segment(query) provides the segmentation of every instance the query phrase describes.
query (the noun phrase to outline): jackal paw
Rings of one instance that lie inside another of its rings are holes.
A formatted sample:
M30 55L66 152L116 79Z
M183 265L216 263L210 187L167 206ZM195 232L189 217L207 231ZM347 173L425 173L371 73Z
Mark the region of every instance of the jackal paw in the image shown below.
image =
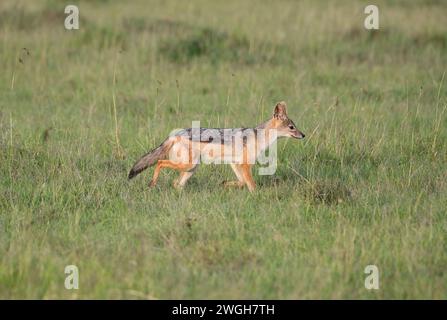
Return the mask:
M151 180L148 185L149 188L154 188L156 186L156 182L153 180Z
M244 183L239 181L224 181L221 183L225 186L223 187L238 187L240 188L244 186Z

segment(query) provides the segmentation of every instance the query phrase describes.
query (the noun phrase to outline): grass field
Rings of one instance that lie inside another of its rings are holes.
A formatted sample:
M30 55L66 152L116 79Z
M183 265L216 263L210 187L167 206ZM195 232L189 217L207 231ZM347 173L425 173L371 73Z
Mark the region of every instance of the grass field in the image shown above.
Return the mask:
M370 32L363 27L365 2L359 1L152 1L150 5L144 1L69 1L80 8L80 30L64 30L64 1L6 1L0 3L0 298L74 299L269 298L276 299L343 298L354 299L447 298L447 74L447 4L443 1L373 1L380 8L380 30ZM278 145L278 168L275 176L256 176L257 191L223 189L220 182L234 178L229 166L202 166L183 191L172 189L172 181L178 173L163 171L157 188L147 189L152 169L128 182L127 173L136 159L160 143L173 128L190 127L193 120L199 120L203 126L220 127L253 126L271 116L273 103L282 100L288 101L290 117L307 136L305 140L281 140ZM365 266L372 264L380 269L380 290L365 290ZM73 264L79 268L79 290L65 290L65 266Z

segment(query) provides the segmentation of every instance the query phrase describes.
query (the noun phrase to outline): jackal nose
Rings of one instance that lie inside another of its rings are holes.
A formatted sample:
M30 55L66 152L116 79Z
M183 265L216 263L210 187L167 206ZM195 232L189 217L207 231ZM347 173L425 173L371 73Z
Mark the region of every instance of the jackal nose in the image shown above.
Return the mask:
M305 138L305 134L303 132L301 135L302 138Z

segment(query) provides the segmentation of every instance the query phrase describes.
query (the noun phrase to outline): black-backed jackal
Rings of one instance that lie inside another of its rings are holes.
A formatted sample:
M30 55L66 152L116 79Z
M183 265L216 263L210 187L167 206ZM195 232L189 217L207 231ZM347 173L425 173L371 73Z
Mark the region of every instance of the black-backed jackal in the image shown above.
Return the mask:
M161 169L168 168L180 171L180 177L174 182L174 186L179 188L183 187L194 172L199 162L210 163L221 163L230 164L238 180L226 182L224 185L242 187L246 185L250 191L254 190L256 185L253 179L251 169L260 155L281 137L289 137L301 139L306 136L297 129L293 121L287 117L286 102L278 102L275 107L272 118L254 128L219 129L194 127L177 131L168 137L160 146L146 154L137 161L129 173L128 178L132 178L150 166L156 164L152 179L148 185L152 187L156 186Z

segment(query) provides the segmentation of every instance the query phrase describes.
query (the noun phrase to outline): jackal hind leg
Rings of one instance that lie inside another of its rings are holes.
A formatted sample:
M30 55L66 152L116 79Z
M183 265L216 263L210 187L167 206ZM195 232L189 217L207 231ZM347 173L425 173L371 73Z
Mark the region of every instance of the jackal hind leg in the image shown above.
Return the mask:
M193 175L195 173L196 167L193 167L193 168L187 171L183 171L181 172L179 177L174 181L174 187L178 189L182 189L184 187L187 182Z
M195 164L187 163L188 164L180 163L176 163L169 160L159 160L155 168L152 179L149 184L150 188L155 186L157 183L161 169L165 168L169 168L180 171L187 172L191 170L195 167ZM189 176L184 183L188 180L190 176Z
M149 188L154 188L157 183L159 175L160 172L162 168L163 168L162 163L163 160L159 160L157 163L156 168L155 166L154 172L152 178L149 183Z

